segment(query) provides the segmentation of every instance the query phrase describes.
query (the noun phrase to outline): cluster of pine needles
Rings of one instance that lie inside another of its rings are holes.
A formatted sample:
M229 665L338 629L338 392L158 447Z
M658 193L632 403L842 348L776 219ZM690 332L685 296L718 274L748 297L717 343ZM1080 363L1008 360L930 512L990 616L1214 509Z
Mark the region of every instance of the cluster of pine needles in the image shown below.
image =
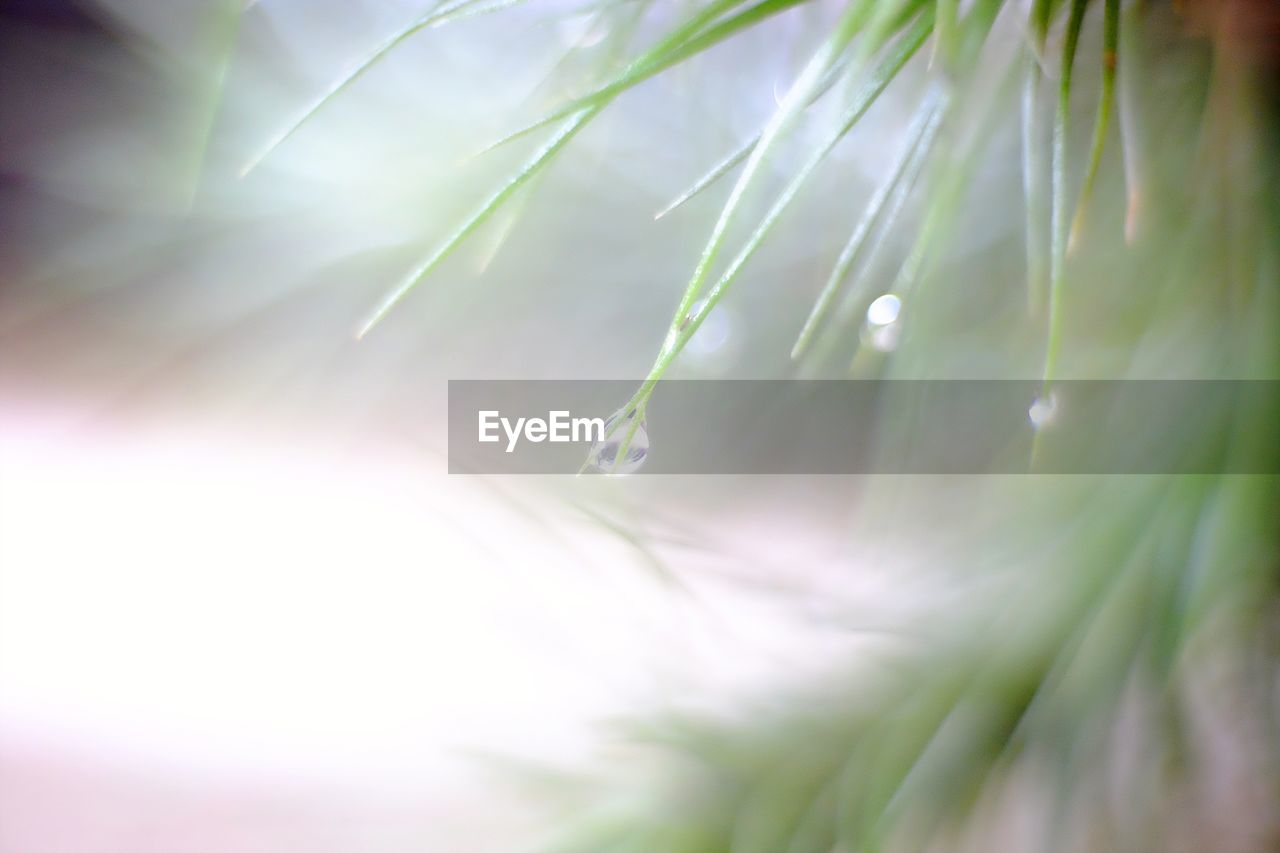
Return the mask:
M910 291L936 257L939 237L954 221L965 181L981 151L982 133L960 141L959 123L947 121L973 106L965 96L983 61L998 51L986 49L998 16L1022 14L1001 0L977 0L964 9L958 0L857 0L844 5L777 109L762 127L717 163L659 214L664 215L738 171L674 313L664 342L640 388L621 410L633 414L620 456L624 455L654 388L710 314L733 287L743 269L836 146L848 136L915 55L927 49L932 82L907 133L907 142L855 225L794 344L793 358L802 359L833 312L844 316L870 286L865 271L901 215L908 198L932 161L928 212L890 290L900 296ZM1117 110L1116 83L1123 32L1120 0L1102 0L1101 81L1091 143L1078 185L1068 178L1074 70L1088 0L1035 0L1020 27L1026 47L1010 61L1006 76L1022 85L1023 170L1026 206L1027 296L1032 316L1045 317L1043 374L1046 386L1055 378L1062 341L1062 300L1067 251L1079 234L1101 164L1111 116ZM496 148L545 129L547 136L533 154L394 287L358 326L357 338L366 335L466 240L568 147L576 136L625 92L809 0L710 0L670 23L663 34L608 79L494 142ZM848 97L841 118L813 148L724 270L712 275L745 199L784 135L811 105L837 91ZM396 31L290 121L243 165L242 176L249 173L394 49L421 31L520 5L523 0L456 0L442 2ZM609 4L593 12L603 21L620 6L633 7L606 31L621 50L652 2L637 0L627 4ZM1130 235L1136 229L1145 197L1140 164L1127 172ZM1044 101L1046 67L1058 78L1051 111ZM1050 56L1050 33L1059 30L1060 56ZM1137 164L1142 155L1129 151L1125 163ZM1133 110L1122 130L1139 121ZM1123 117L1128 106L1122 96L1117 106ZM835 85L842 80L856 81L852 89Z
M1038 814L1035 849L1174 850L1174 835L1210 843L1206 810L1174 805L1207 801L1203 726L1257 726L1255 781L1267 790L1241 809L1275 820L1277 733L1275 629L1278 497L1274 476L1207 476L1081 479L1045 490L1027 477L1025 503L1009 521L1006 541L955 555L956 568L1014 566L1019 579L1001 599L961 619L926 653L904 657L879 678L861 672L771 703L770 711L731 721L668 719L632 732L635 740L661 744L677 757L622 794L605 796L602 782L575 800L578 820L556 849L697 853L955 848L984 820L988 840L1022 813ZM1020 93L1026 313L1043 329L1036 373L1050 386L1061 375L1069 258L1085 239L1105 154L1117 146L1124 186L1118 240L1141 247L1123 268L1157 312L1164 297L1218 304L1229 353L1209 373L1272 379L1279 363L1275 200L1256 188L1275 178L1238 64L1213 44L1205 66L1213 76L1200 139L1199 178L1161 196L1144 121L1142 69L1128 60L1144 46L1144 18L1157 4L1126 0L1032 0L1028 8L999 0L862 0L819 5L830 26L768 120L663 210L664 215L716 185L730 185L644 382L620 411L642 414L653 390L823 163L914 60L927 64L926 83L895 160L871 193L795 341L793 357L803 359L846 307L887 291L905 298L936 265L988 135L978 76L995 77ZM532 154L374 306L357 333L365 336L466 240L570 147L575 137L628 91L792 9L806 0L710 0L691 6L631 0L587 10L610 24L606 37L628 60L601 81L494 142L495 148L540 135ZM424 30L519 5L520 0L448 0L405 25L286 124L244 167L250 172L399 45ZM783 139L811 105L842 98L840 118L824 130L726 265L721 261ZM1228 449L1265 469L1277 452L1274 400L1266 411L1241 413ZM901 233L908 198L920 199L922 213L889 286L866 273L889 234ZM1204 686L1222 660L1232 661L1229 708L1207 714ZM1101 33L1096 74L1078 75L1083 32ZM648 14L662 20L661 34L641 49L630 48L636 23ZM1262 851L1277 839L1241 830L1241 838L1213 837L1227 848ZM1092 111L1079 111L1078 79L1098 80ZM1083 153L1071 145L1076 122L1092 122L1091 142Z

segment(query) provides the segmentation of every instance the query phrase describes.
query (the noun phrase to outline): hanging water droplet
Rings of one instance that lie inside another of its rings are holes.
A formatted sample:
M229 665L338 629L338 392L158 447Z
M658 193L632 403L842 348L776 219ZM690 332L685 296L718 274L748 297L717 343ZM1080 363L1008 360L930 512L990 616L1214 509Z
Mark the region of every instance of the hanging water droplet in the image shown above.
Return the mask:
M708 311L699 326L688 339L680 356L680 364L701 376L714 376L723 374L735 363L742 348L742 335L734 314L722 305L716 305ZM693 305L690 316L685 318L685 330L692 318L705 309L705 299Z
M896 349L901 333L901 325L898 321L901 309L901 299L892 293L885 293L878 297L868 306L863 338L872 348L882 352L888 352Z
M781 76L775 78L772 87L772 92L776 107L782 107L789 90L789 86L783 83Z
M635 415L634 411L626 415L618 412L606 420L603 440L594 444L589 455L591 468L608 475L625 475L633 473L641 467L648 453L649 443L646 421L643 417L635 428L624 456L619 460L618 454L630 431Z
M866 316L867 322L873 326L886 326L896 322L901 310L901 301L899 297L891 293L885 293L878 297L869 305Z
M1028 416L1033 428L1037 430L1043 429L1052 423L1055 418L1057 407L1057 399L1054 393L1050 392L1047 396L1037 397L1028 409Z
M710 310L698 328L686 343L685 352L697 356L706 356L711 355L722 349L728 342L732 334L732 320L723 308L717 305ZM690 315L696 315L704 309L706 300L699 300L693 307Z

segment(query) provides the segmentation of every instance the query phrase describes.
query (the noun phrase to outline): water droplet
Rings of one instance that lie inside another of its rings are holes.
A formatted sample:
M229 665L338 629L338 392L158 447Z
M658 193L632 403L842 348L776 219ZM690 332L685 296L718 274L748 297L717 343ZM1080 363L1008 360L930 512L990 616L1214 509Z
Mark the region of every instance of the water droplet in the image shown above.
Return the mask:
M600 472L609 475L625 475L633 473L641 467L648 453L649 443L646 420L642 418L635 429L624 457L619 460L618 453L630 429L635 415L634 411L625 416L618 412L605 421L605 440L594 443L589 456L591 467Z
M885 293L877 298L869 305L866 316L867 322L873 326L886 326L897 322L901 309L901 299L892 293Z
M898 321L901 309L901 300L894 294L886 293L875 299L869 306L866 313L866 324L863 331L863 340L874 349L883 352L890 352L897 347L901 334L901 325Z
M742 349L743 339L742 329L733 312L721 305L717 305L709 311L689 338L680 354L680 364L699 375L711 377L723 374L736 362ZM698 300L680 324L680 334L684 334L695 316L705 309L706 300Z
M783 83L781 76L775 78L772 88L772 93L776 106L781 107L784 102L789 90L789 86Z
M730 317L720 306L712 308L696 331L686 344L686 351L696 355L710 355L722 349L732 336L732 322ZM703 308L706 300L700 300L693 308L691 315L697 315Z
M1028 410L1028 417L1034 429L1038 430L1046 427L1052 423L1055 418L1058 403L1054 393L1050 392L1047 396L1037 397Z

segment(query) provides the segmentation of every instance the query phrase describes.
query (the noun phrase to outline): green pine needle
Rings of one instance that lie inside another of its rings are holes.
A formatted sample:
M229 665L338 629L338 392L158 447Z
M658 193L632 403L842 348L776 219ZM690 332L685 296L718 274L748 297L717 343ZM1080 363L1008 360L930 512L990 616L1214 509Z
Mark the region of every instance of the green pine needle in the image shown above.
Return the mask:
M1081 232L1085 215L1100 165L1105 144L1114 97L1119 44L1119 0L1105 0L1104 19L1103 63L1101 89L1088 163L1068 242L1068 252L1076 244Z

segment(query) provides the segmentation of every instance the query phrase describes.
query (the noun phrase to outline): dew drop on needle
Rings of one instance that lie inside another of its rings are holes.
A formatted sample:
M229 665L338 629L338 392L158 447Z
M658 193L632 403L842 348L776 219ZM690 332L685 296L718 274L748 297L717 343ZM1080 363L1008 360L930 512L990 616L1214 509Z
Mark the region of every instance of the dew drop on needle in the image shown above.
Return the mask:
M648 454L649 440L646 421L642 418L635 428L625 454L621 459L618 455L627 436L631 430L634 413L625 416L619 413L606 420L604 430L605 438L593 445L590 454L590 464L593 469L605 474L616 475L626 475L636 472L643 464Z

